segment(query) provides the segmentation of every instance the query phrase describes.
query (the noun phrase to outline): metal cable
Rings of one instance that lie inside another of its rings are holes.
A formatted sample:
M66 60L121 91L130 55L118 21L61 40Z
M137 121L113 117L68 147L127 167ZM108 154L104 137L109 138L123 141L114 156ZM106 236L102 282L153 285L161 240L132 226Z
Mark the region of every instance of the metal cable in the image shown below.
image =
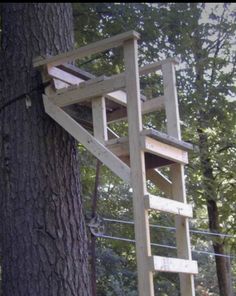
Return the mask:
M193 253L204 254L213 256L226 257L224 258L236 259L236 256L232 255L225 255L211 252L199 250L192 250ZM131 239L124 238L112 236L106 235L100 235L97 237L111 239L116 240L128 242L135 243L135 240ZM152 246L160 247L164 248L173 249L178 249L174 246L172 246L161 244L151 243Z
M198 230L190 229L190 232L195 233L209 235L214 236L227 237L232 238L236 238L236 236L231 235L227 234L211 232L202 230ZM106 218L102 218L105 220L103 221L108 221L113 222L127 224L134 225L134 222L132 221L121 220ZM161 228L174 231L177 229L175 227L171 227L165 226L154 224L150 224L150 227L159 228Z

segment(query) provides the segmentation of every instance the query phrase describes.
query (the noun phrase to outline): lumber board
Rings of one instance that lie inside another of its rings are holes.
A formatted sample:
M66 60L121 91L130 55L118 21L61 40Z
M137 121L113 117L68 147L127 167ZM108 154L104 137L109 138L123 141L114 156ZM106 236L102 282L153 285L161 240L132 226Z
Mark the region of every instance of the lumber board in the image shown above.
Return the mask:
M142 149L147 152L154 154L166 159L183 164L187 164L188 162L188 154L186 151L161 142L151 138L150 137L142 136L140 139Z
M180 202L166 198L160 197L149 194L144 196L146 209L159 210L157 211L170 213L172 214L181 216L191 218L193 214L192 207L191 205Z
M55 89L61 89L69 87L70 85L67 83L55 78L53 78L53 82Z
M48 73L50 76L60 80L68 84L73 85L77 85L84 81L84 80L61 69L57 67L47 66L48 72Z
M164 101L164 96L162 96L148 100L145 101L141 103L141 111L143 115L146 114L164 109L165 104ZM125 108L120 108L110 113L108 113L107 118L108 122L110 123L115 122L119 120L127 119L127 109ZM126 106L126 103L123 105Z
M159 171L155 169L147 169L146 173L147 177L148 181L149 180L161 190L167 195L167 196L172 197L172 182Z
M185 142L167 134L160 132L154 129L146 129L141 132L142 137L143 136L147 136L160 141L163 143L170 145L177 148L181 149L185 151L188 151L193 149L193 145L190 143Z
M43 100L46 113L50 116L69 133L78 141L83 145L95 156L118 176L122 179L129 184L130 182L130 168L117 157L113 154L103 145L87 131L74 120L65 112L60 108L53 103L47 96L43 95Z
M175 58L168 58L164 60L156 62L151 63L143 66L139 68L139 74L142 75L146 75L159 70L162 70L162 66L166 64L179 64L179 62L178 58L174 57Z
M65 63L73 61L73 60L91 56L93 54L99 53L104 51L108 49L114 48L122 45L126 40L133 39L139 39L140 37L139 33L138 33L134 31L127 31L129 32L122 33L115 36L98 41L71 51L65 52L55 56L47 58L41 58L39 57L34 59L33 66L36 67L42 66L48 64L52 66L56 66Z
M192 274L196 274L198 273L198 269L197 262L192 260L188 260L173 258L158 256L154 256L150 258L150 267L153 272L158 271L162 272L181 273Z
M70 64L65 64L57 66L61 69L69 73L86 81L89 79L97 78L96 77L96 76L75 66ZM107 95L106 98L107 98L122 105L126 106L127 102L127 98L126 94L127 93L122 90L118 90L120 91L113 92ZM145 102L146 98L145 96L141 94L141 100ZM107 78L110 78L108 77L104 76Z
M124 46L125 76L126 78L127 105L128 115L128 130L130 139L129 143L131 176L131 182L133 190L133 203L135 227L136 252L138 275L138 287L140 296L148 295L149 296L154 296L153 277L152 272L150 271L147 258L151 255L150 236L148 213L143 204L143 198L147 191L146 186L145 163L144 153L140 148L139 139L142 128L141 103L140 98L139 72L138 63L138 53L137 40L133 40L125 41Z
M94 136L99 142L103 144L107 141L108 137L107 125L106 114L105 98L103 97L99 97L92 100L92 108L93 122L93 126Z
M95 97L100 97L104 96L109 93L119 89L121 89L125 87L125 80L123 76L118 75L114 75L108 79L101 81L90 83L86 86L86 84L82 85L81 87L79 86L73 86L61 91L61 92L54 95L49 98L57 105L57 106L62 107L70 105L77 103L80 103L84 101L89 100Z
M167 122L167 133L181 141L181 135L179 113L177 91L176 87L175 66L171 63L167 63L162 65L163 80L164 86L165 105ZM177 253L179 258L190 260L192 259L190 238L189 225L188 218L176 216L175 219L176 233ZM172 187L172 195L175 200L181 202L186 203L186 193L184 175L184 168L183 164L177 164L172 165L170 169L171 173ZM195 296L194 279L192 274L180 274L180 288L182 296Z

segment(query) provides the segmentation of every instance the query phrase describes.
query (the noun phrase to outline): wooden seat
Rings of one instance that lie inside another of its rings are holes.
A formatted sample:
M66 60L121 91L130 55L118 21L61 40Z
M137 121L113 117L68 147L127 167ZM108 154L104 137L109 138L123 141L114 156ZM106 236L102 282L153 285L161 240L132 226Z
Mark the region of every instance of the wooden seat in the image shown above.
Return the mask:
M179 163L186 164L188 163L187 150L192 150L192 144L182 141L170 136L152 129L143 130L140 134L140 139L141 145L145 152L145 161L146 169L151 169L169 165L177 162ZM125 162L129 164L129 146L128 137L120 137L122 138L114 139L110 140L105 143L106 147L110 150L117 156Z

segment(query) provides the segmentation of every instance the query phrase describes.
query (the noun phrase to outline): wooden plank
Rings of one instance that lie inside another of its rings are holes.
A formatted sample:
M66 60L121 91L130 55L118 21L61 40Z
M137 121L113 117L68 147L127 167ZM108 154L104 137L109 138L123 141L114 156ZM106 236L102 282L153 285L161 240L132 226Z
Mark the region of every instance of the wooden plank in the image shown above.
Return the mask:
M70 85L58 79L54 78L53 79L54 86L56 90L63 89L69 87Z
M129 144L127 140L126 142L122 143L123 142L119 142L116 144L110 144L112 145L106 143L106 147L113 153L118 157L129 156Z
M179 120L179 111L177 93L176 87L175 68L174 64L170 63L167 63L162 65L163 78L164 88L165 103L167 122L167 129L168 135L172 136L180 140L181 140L181 134Z
M72 64L61 64L56 67L71 74L84 80L85 81L89 79L92 79L96 77L96 76L84 70L83 70Z
M167 134L163 133L153 129L146 129L141 132L141 135L150 137L157 140L175 147L183 150L188 151L193 149L193 145L190 143L189 143L179 140L176 138Z
M167 131L169 135L181 140L181 136L179 120L178 100L177 95L176 85L175 70L175 66L171 63L167 63L162 66L164 89L164 95L166 98L165 104L166 109L167 125ZM179 258L191 260L192 259L189 226L188 218L180 217L176 216L175 219L176 232L177 252ZM181 202L186 203L186 196L184 176L184 166L180 164L175 164L171 166L172 194L173 198L177 201ZM182 296L195 296L194 279L193 275L185 274L180 274L180 287Z
M164 103L165 99L164 96L159 96L159 97L148 100L142 103L142 114L146 114L164 109L165 105Z
M71 85L77 85L84 81L84 80L71 74L56 67L47 66L48 72L48 74L53 77L67 83Z
M67 89L63 92L50 97L50 98L57 106L62 107L77 103L80 103L95 97L99 97L104 96L108 93L125 87L125 81L124 76L116 75L110 78L103 81L88 85L88 87L84 86L83 87L75 86L71 87Z
M92 79L97 77L73 65L69 64L65 64L58 66L59 68L69 73L86 81L89 79ZM107 98L122 105L126 106L127 102L127 97L125 92L121 90L120 90L108 94L106 97ZM141 100L145 102L146 98L144 95L141 95ZM105 77L108 78L110 77Z
M96 85L98 82L102 82L107 79L115 77L119 77L119 75L111 76L113 77L107 77L104 75L100 75L102 76L98 76L92 79L90 79L86 81L81 82L80 84L80 88L90 87L88 86L92 85Z
M119 90L106 94L106 98L110 99L111 100L124 106L128 105L127 104L127 96L125 92L121 90Z
M47 59L43 58L40 59L40 57L34 59L33 64L34 67L42 66L43 65L50 64L51 66L55 66L72 61L76 59L80 59L85 57L89 57L90 55L105 51L105 50L117 47L122 45L124 41L135 38L135 39L139 39L140 37L139 33L138 33L134 31L127 31L129 32L122 33L115 36L98 41L71 51L66 52L52 57L46 58Z
M166 272L177 273L196 274L198 273L198 268L197 263L196 261L188 260L173 258L158 256L152 256L154 257L150 257L150 267L153 272L156 271Z
M146 184L145 165L144 152L140 148L139 139L142 128L140 93L138 59L137 40L131 40L124 43L124 57L125 65L126 85L127 99L128 121L129 142L131 175L131 182L133 190L133 203L135 227L136 252L138 275L138 287L140 296L154 296L153 277L149 267L148 258L151 254L150 237L149 227L148 212L145 208L143 202L143 196L147 193Z
M49 115L60 125L78 141L83 145L95 156L110 169L118 176L126 182L130 184L130 168L125 164L118 158L113 154L103 145L95 138L74 120L65 112L60 108L50 101L47 96L43 95L43 99L46 113Z
M193 214L192 207L191 205L180 202L166 198L160 197L149 194L145 196L145 203L146 209L148 209L157 210L161 212L165 212L173 214L191 218Z
M172 197L172 182L168 179L160 172L157 170L153 169L149 169L146 171L147 179L149 180L161 190L162 190L167 196Z
M82 82L91 83L92 79L92 82L97 81L98 78L76 67L73 67L71 71L70 66L68 69L74 74L71 74L66 71L67 67L66 66L64 70L59 69L61 68L48 66L48 72L51 76L67 83L71 85L79 85L83 86ZM107 98L122 105L126 106L127 102L127 96L125 92L121 90L117 90L106 95ZM75 72L75 70L79 70L79 73ZM80 78L79 75L82 77L84 78ZM104 75L103 78L105 79Z
M159 111L163 109L165 105L164 102L164 96L160 96L160 97L155 98L145 101L141 104L141 108L142 114L147 114L152 112ZM107 118L108 122L115 122L119 120L122 120L127 118L127 112L126 108L121 108L107 115ZM124 107L126 104L125 102Z
M126 164L130 165L129 160L129 152L128 137L124 137L120 138L119 139L117 135L114 135L114 139L107 141L106 144L107 148L113 152L116 155L121 158ZM172 195L172 184L170 180L166 177L159 171L154 169L148 169L147 171L146 169L147 179L152 182L168 196L171 197Z
M179 62L179 61L175 56L174 58L170 58L160 61L145 65L145 66L139 68L139 74L142 75L146 75L150 73L154 72L158 70L161 70L163 65L171 63L174 64L178 64Z
M188 164L188 156L187 152L172 146L153 139L149 137L141 136L140 139L142 149L147 152L160 156L166 159L172 160L172 161L184 164Z
M106 114L105 98L103 97L99 97L101 98L96 98L92 100L92 107L93 123L94 137L100 141L100 143L104 144L108 139L107 125Z

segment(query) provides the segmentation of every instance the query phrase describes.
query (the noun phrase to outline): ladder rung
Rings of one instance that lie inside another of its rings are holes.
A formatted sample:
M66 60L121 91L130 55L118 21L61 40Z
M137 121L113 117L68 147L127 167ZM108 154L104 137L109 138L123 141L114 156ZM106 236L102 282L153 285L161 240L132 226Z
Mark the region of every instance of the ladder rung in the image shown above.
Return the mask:
M153 195L149 194L150 195L145 195L145 203L146 209L155 210L162 211L160 212L165 212L190 218L193 216L193 212L192 207L191 205L187 204L177 201L171 199Z
M150 195L145 195L145 203L146 209L151 209L169 213L177 215L181 215L181 216L190 218L193 216L192 207L191 205L176 201L171 199L165 198L160 197L149 194Z
M146 136L141 136L141 146L144 151L147 152L154 154L166 159L183 164L187 164L188 162L188 154L187 152L183 150L170 145L171 144L166 144Z
M172 258L157 256L154 256L150 257L150 267L152 271L157 271L168 272L179 273L194 274L198 274L198 268L197 261L182 259Z
M151 128L152 129L145 129L141 131L141 135L150 137L151 138L155 139L163 143L168 144L175 147L185 151L192 150L193 150L193 146L192 144L176 138L167 134L163 133ZM150 100L146 102L149 102L153 100Z

